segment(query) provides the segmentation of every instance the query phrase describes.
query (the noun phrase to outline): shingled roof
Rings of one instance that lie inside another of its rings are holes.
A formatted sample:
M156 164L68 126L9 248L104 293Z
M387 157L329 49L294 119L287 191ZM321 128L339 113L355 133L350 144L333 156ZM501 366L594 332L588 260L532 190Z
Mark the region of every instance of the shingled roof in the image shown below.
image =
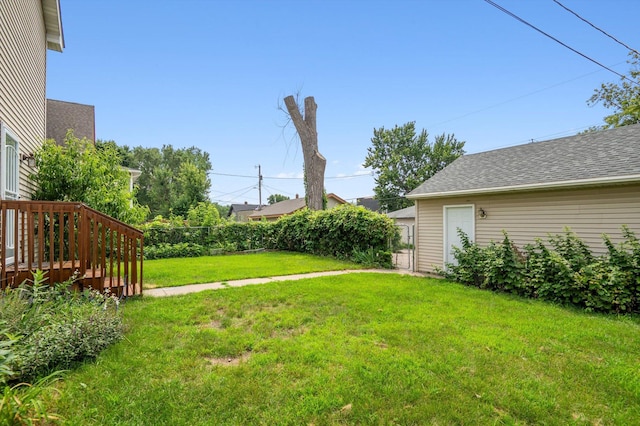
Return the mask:
M411 199L483 193L550 188L571 187L640 181L640 124L541 142L537 142L463 156L459 158L409 193L407 197Z
M387 213L386 214L389 218L396 219L415 219L415 206L411 206L406 208Z
M260 210L253 213L248 217L251 219L259 219L263 217L268 218L275 218L292 213L305 207L306 203L305 198L295 198L278 202L271 205L265 206Z

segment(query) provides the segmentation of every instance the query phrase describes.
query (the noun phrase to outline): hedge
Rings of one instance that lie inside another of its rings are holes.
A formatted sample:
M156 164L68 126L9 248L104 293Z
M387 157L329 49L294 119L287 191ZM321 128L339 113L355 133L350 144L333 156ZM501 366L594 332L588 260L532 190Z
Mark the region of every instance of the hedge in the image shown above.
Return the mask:
M350 204L346 204L329 210L313 211L306 208L273 222L257 221L243 223L237 222L229 222L213 227L186 227L182 222L167 222L157 226L143 226L145 238L145 258L164 257L157 254L171 253L175 257L181 257L180 250L184 248L184 255L190 255L201 246L205 253L207 248L218 249L225 251L241 251L261 248L294 251L354 260L375 259L374 263L379 266L391 267L391 247L399 242L400 236L394 221L383 215Z

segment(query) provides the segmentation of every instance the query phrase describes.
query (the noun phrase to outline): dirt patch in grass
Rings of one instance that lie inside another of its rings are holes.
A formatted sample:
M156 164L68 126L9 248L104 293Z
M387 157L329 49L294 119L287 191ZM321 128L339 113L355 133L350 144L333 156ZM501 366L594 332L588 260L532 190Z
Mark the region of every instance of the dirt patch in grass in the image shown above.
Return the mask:
M224 328L222 324L222 321L218 320L212 320L212 321L206 324L203 324L201 327L205 329L213 329L220 330Z
M206 359L211 365L216 366L237 366L247 361L250 357L251 353L245 353L235 357L222 357L220 358L206 357Z
M274 329L270 337L275 338L286 339L296 337L305 334L309 331L309 328L305 326L300 326L298 327L291 327L281 328L279 327Z

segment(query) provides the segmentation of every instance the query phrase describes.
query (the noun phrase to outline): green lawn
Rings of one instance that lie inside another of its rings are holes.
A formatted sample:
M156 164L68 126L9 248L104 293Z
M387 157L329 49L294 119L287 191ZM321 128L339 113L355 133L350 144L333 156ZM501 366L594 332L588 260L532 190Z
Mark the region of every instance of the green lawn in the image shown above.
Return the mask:
M219 290L169 298L143 298L128 301L123 308L129 329L126 339L104 352L97 361L70 373L59 387L63 394L50 402L55 410L76 425L115 424L139 425L360 424L563 424L638 424L640 415L640 322L637 318L621 318L593 315L538 302L482 291L439 280L391 274L361 273Z
M168 287L202 283L218 282L251 278L258 278L333 270L362 269L361 265L328 257L315 256L307 254L288 252L262 252L258 253L217 256L210 256L191 258L179 258L150 260L144 261L144 288Z

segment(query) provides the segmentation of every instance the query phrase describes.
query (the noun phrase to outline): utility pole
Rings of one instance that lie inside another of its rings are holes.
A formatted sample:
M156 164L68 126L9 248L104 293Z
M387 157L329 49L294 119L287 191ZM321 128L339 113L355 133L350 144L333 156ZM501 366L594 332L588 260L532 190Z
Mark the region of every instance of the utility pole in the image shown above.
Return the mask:
M262 207L262 182L263 178L261 172L261 165L259 165L257 166L258 170L258 175L259 183L258 181L259 187L258 185L259 193L259 209L263 208Z

